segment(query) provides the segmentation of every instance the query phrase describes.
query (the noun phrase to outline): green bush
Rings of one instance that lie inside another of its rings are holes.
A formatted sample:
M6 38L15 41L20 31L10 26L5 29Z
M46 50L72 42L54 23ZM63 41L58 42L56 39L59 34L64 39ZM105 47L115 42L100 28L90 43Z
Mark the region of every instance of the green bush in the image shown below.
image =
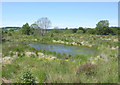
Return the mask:
M18 57L21 57L21 55L22 54L18 53Z
M10 33L8 33L8 36L12 36L12 34Z
M14 55L12 51L10 54L11 57Z
M55 56L56 56L56 52L55 50L52 54Z
M60 39L57 37L55 37L54 40L58 41Z
M54 37L53 32L52 34L51 32L50 37Z
M77 33L78 34L82 34L83 32L83 30L77 30L76 34Z
M21 78L20 76L21 83L35 83L35 79L32 74L27 68L26 71L25 71L21 73Z
M57 53L57 58L61 58L61 54L59 53Z
M30 57L34 58L37 57L33 54L31 54Z
M38 55L38 51L35 52L36 56L40 56Z

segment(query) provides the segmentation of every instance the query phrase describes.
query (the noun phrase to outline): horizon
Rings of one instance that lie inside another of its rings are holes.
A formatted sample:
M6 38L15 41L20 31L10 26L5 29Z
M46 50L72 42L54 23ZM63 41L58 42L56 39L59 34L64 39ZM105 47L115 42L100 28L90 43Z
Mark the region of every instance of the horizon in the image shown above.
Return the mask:
M80 27L87 28L95 28L97 23L101 20L109 20L110 25L108 26L112 27L111 26L115 27L114 26L118 27L118 3L116 2L37 2L39 3L33 2L2 2L2 26L0 27L22 27L23 24L28 23L29 23L30 26L32 24L40 18L43 17L48 17L48 19L50 19L52 23L52 27L48 29L50 29L56 27L63 28L67 28L65 27L72 28L76 28Z

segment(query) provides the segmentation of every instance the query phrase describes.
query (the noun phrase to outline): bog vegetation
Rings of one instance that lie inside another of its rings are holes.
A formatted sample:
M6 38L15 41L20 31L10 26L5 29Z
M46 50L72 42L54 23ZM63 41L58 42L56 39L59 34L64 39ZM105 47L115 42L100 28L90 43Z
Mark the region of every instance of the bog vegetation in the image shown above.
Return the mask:
M47 29L51 24L50 20L47 19L49 18L42 18L35 22L34 24L30 25L27 23L23 25L20 29L14 30L15 29L7 30L2 30L2 55L3 59L2 63L2 82L5 83L117 83L118 81L118 47L119 45L118 40L119 28L117 27L109 27L109 21L107 20L102 20L96 24L96 28L85 28L81 27L77 28L70 28L66 27L65 29L60 29L56 27L52 29ZM52 52L48 50L38 50L32 47L28 44L33 42L46 43L62 44L66 45L85 46L89 48L94 48L97 50L99 50L99 54L96 56L86 56L79 54L74 57L71 55L66 55L65 53L61 55L60 53Z

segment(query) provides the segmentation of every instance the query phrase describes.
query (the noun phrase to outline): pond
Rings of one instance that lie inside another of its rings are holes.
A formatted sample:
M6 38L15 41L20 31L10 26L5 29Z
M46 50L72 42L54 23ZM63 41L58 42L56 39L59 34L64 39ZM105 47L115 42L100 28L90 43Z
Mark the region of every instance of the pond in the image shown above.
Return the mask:
M50 44L36 43L33 43L29 44L30 46L36 48L34 49L43 50L48 50L53 52L54 51L57 53L63 54L64 53L68 55L72 55L73 56L83 54L81 55L89 56L87 55L91 56L95 56L99 53L98 52L95 48L91 48L82 46L71 46L59 44Z

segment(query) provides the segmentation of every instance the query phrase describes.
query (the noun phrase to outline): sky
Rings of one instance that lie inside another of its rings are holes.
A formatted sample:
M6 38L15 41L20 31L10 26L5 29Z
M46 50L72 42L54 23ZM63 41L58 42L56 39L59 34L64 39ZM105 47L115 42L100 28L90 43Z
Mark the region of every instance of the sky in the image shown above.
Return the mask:
M96 24L101 20L109 20L110 26L118 26L118 3L116 2L2 2L2 27L11 26L17 26L22 27L23 24L28 23L30 25L37 21L39 18L44 17L48 17L48 18L52 23L52 24L51 28L55 27L64 28L66 27L71 28L84 27L88 28L92 28L96 27Z

